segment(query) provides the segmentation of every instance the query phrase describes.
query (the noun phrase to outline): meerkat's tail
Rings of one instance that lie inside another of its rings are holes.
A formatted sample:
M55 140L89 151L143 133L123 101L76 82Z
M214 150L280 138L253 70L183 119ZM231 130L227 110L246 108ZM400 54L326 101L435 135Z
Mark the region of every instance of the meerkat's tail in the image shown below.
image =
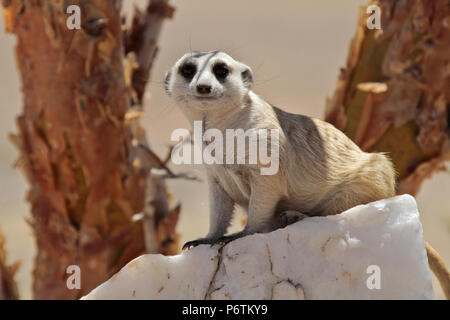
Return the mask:
M425 240L425 246L428 258L428 262L431 270L435 274L438 279L442 289L447 299L450 300L450 272L446 267L445 263L436 250L432 248L430 244Z

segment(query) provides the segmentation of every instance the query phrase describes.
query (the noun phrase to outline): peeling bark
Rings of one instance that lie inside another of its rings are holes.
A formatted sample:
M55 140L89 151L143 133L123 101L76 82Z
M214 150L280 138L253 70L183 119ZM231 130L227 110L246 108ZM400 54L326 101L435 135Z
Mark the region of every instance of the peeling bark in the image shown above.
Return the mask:
M17 163L24 171L30 186L28 198L32 208L31 223L37 242L33 289L34 297L38 299L74 299L82 296L107 279L133 258L145 252L142 222L134 222L133 215L144 209L147 180L166 203L168 196L163 184L148 176L154 164L145 154L144 146L138 142L145 140L145 134L133 115L133 96L136 89L127 80L127 71L123 63L125 50L123 43L122 19L120 15L121 1L88 0L70 1L41 1L3 0L3 10L7 31L17 35L16 58L21 77L24 100L23 112L17 119L19 134L11 137L22 153ZM178 217L178 209L169 210L167 205L156 223L156 230L171 222L164 239L158 238L158 246L164 253L176 251L174 226ZM70 4L80 5L82 13L82 29L70 31L66 26L66 7ZM81 272L81 290L68 290L66 286L66 268L70 265L79 265ZM163 243L167 238L172 246L170 251ZM136 52L135 56L144 57L146 53ZM148 75L139 85L145 86ZM151 63L144 67L149 73ZM141 61L137 61L137 69L141 68Z
M126 54L135 53L137 65L132 77L132 83L135 90L138 103L142 104L142 99L144 94L145 88L154 59L158 51L157 42L160 32L162 24L165 18L172 18L174 13L174 8L167 4L168 0L154 0L149 3L145 13L136 8L131 27L124 38Z
M398 174L397 194L408 193L416 195L423 181L437 171L444 170L445 161L450 160L449 125L450 103L450 2L446 0L427 1L423 0L381 0L370 3L380 5L382 30L369 30L366 26L367 15L365 6L361 8L357 30L351 44L346 67L341 71L333 98L328 100L325 119L343 131L365 151L376 152L387 152L393 161Z

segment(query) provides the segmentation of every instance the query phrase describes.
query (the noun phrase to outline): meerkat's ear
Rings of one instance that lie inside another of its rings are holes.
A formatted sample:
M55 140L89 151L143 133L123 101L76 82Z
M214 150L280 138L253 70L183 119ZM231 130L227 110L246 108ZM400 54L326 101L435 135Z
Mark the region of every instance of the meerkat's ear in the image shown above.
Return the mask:
M169 96L171 95L171 90L170 92L169 84L172 74L171 70L168 70L165 75L165 77L164 81L166 94Z
M253 73L251 69L247 65L243 64L242 63L242 68L241 75L243 83L247 89L250 89L253 83Z

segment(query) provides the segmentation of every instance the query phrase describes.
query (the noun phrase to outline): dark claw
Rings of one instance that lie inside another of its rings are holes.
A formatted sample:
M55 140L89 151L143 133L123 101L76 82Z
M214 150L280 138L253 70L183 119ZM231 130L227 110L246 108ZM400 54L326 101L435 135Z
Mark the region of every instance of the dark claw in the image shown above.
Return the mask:
M221 237L219 238L202 238L187 242L183 245L182 250L188 249L192 247L195 247L202 244L210 244L211 246L217 244L226 244L234 240L242 237L246 235L244 232L239 232L237 233Z
M200 238L195 240L186 242L183 246L181 250L190 249L191 247L195 247L202 244L208 244L212 245L217 243L220 242L216 239Z
M192 247L198 246L200 243L196 240L192 240L194 241L189 241L184 244L182 248L182 250L188 249Z

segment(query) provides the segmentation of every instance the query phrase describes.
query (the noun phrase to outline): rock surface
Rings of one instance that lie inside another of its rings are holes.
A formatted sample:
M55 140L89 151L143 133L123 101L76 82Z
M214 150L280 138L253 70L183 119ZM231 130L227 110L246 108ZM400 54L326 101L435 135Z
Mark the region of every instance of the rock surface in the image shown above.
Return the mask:
M82 299L433 299L434 295L419 216L415 199L408 195L404 195L355 207L335 216L307 218L288 227L265 234L256 234L236 240L223 247L202 245L176 256L144 255L133 260L112 278L95 289Z

